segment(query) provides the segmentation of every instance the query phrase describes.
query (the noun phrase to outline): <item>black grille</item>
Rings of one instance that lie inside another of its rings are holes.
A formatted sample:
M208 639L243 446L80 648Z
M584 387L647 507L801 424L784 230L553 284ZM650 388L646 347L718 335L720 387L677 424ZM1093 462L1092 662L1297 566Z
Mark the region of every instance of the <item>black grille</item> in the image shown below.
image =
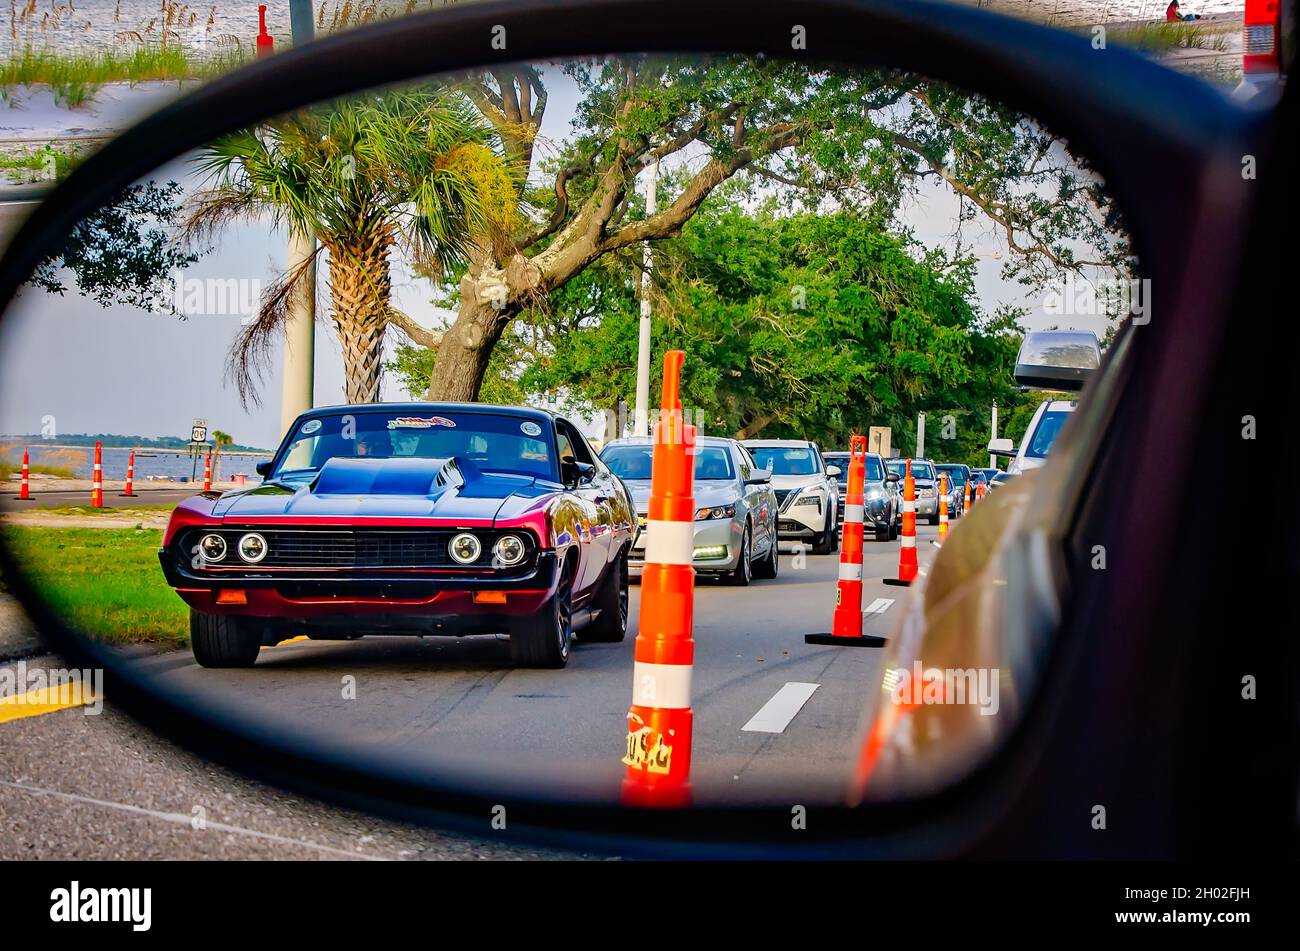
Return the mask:
M786 500L795 489L791 488L786 488L784 489L775 489L774 491L778 505L778 507L783 506Z
M227 554L221 561L207 563L213 567L243 568L254 571L263 568L354 568L358 569L491 567L492 547L498 537L507 532L473 531L483 545L477 562L466 565L453 561L448 552L449 541L458 531L417 529L264 529L250 528L217 530L227 541ZM239 538L250 531L256 531L266 539L268 549L265 558L253 565L239 559L236 548ZM186 551L191 552L205 530L190 533L185 540ZM516 532L531 549L522 564L528 564L533 554L527 532Z

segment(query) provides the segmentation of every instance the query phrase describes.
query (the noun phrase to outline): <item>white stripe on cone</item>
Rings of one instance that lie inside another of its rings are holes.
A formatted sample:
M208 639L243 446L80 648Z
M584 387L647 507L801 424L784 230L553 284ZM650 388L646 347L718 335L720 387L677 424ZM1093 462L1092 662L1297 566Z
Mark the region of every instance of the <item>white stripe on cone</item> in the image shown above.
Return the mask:
M915 548L916 546L915 537L911 535L903 535L900 537L901 547L906 548Z
M664 565L689 565L693 562L694 542L694 522L649 520L646 527L645 562Z
M634 684L633 705L664 709L685 709L690 707L691 685L693 665L670 665L634 662Z
M864 506L860 504L846 504L844 512L844 522L861 523L864 519Z
M862 580L863 572L861 563L845 563L841 562L839 569L839 580L859 581Z

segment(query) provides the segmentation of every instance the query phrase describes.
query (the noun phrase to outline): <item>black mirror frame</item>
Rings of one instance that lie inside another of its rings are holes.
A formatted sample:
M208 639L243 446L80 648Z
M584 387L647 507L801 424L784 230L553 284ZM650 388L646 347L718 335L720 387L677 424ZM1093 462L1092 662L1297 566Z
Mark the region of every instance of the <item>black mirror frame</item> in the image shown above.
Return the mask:
M900 67L993 96L1038 118L1088 156L1126 216L1144 276L1178 287L1190 249L1209 232L1234 245L1252 207L1245 191L1211 205L1200 191L1209 171L1239 164L1241 155L1265 150L1268 114L1238 107L1205 84L1117 48L1098 52L1085 38L967 7L916 0L894 3L870 0L572 0L559 17L551 5L515 1L478 3L389 20L270 57L209 83L146 118L85 161L25 222L0 262L0 300L10 302L47 250L59 246L78 220L165 161L231 130L318 100L389 83L501 61L515 62L599 53L670 52L738 52L866 66ZM433 773L366 761L341 745L289 744L264 722L194 708L189 697L151 683L99 645L76 637L40 602L5 549L0 551L5 578L52 646L74 665L105 667L108 698L136 719L198 753L266 781L373 812L489 836L492 806L509 800L510 835L563 847L619 850L626 854L833 857L923 857L978 843L992 812L1013 799L1063 698L1059 692L1041 719L1030 704L1007 743L963 779L933 795L860 807L810 807L806 830L791 830L789 807L706 807L676 813L626 809L540 797L505 800L488 788L468 790ZM1213 307L1221 272L1209 267L1188 283ZM1048 662L1039 694L1063 691L1068 665ZM1179 359L1204 358L1213 341L1191 340ZM806 49L791 49L796 26L806 35ZM505 51L492 48L503 27L508 39ZM1169 169L1178 169L1181 187L1169 187ZM1162 247L1157 234L1182 237ZM1174 293L1153 305L1177 303Z

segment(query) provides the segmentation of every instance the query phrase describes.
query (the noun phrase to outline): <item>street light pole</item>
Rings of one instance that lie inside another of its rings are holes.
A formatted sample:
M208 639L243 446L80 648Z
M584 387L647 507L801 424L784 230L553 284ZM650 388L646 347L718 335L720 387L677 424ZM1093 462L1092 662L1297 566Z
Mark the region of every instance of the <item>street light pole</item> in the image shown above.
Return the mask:
M998 407L995 400L992 405L991 422L991 440L997 438L998 430ZM990 453L989 460L989 468L996 468L997 464L997 457Z
M316 287L316 268L313 262L288 304L286 313L282 384L281 430L286 433L298 415L312 407L314 400L314 343ZM314 40L312 0L290 0L291 35L294 47ZM287 261L290 274L316 254L316 239L314 233L298 233L291 230L289 239Z
M640 311L637 371L633 430L635 436L649 436L648 412L649 390L649 379L651 363L651 328L650 281L652 266L652 254L648 240L643 246L643 270L640 287ZM647 218L656 212L658 163L657 159L648 166L645 193Z
M925 458L924 452L925 432L925 416L924 412L918 412L918 419L916 445L916 458L921 459Z

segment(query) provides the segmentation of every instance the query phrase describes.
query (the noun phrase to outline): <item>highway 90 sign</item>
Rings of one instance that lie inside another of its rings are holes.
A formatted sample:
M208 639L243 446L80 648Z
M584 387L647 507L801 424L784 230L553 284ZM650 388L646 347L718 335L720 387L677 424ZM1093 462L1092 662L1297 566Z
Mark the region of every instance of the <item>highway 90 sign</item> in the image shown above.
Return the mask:
M203 443L207 441L207 436L208 432L206 419L196 419L193 421L191 433L191 443Z

